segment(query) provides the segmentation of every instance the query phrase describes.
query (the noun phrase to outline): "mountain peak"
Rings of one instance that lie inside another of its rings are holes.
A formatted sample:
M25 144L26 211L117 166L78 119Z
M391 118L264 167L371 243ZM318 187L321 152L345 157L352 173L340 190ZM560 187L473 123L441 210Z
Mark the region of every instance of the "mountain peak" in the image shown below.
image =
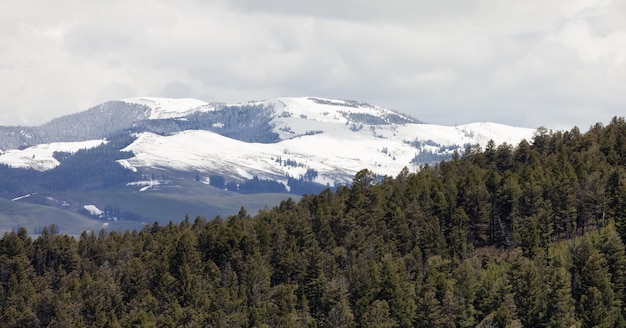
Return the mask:
M413 123L420 123L419 121L410 117L388 109L362 102L350 100L342 100L314 97L282 97L267 101L275 107L276 114L284 118L293 117L322 122L343 123L347 124L351 123L379 125Z
M159 119L176 118L185 116L195 111L205 111L209 109L210 105L203 101L192 98L173 98L151 97L136 97L134 98L128 98L120 100L120 101L132 104L142 105L151 109L148 119Z

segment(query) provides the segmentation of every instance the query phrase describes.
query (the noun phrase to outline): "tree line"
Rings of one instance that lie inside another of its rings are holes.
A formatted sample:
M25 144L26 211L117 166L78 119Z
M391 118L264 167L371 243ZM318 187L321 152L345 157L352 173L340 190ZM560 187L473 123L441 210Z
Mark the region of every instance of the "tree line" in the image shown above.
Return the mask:
M626 258L623 240L626 236L626 124L623 118L615 118L607 125L597 124L583 134L577 129L552 133L540 128L532 140L513 146L488 144L485 149L470 148L450 160L412 172L404 170L395 177L380 178L365 169L355 176L352 185L305 196L297 203L290 199L250 216L243 207L238 214L222 218L187 218L180 223L152 224L139 231L84 233L77 238L59 234L54 226L45 228L35 240L23 229L5 234L0 241L0 320L6 327L116 327L125 326L300 327L626 327Z

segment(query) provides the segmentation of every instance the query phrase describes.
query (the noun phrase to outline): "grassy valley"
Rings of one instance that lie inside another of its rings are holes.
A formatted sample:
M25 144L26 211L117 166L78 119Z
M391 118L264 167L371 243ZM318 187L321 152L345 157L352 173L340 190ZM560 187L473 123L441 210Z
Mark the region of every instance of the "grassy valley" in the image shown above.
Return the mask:
M172 221L178 223L188 216L192 217L201 216L211 219L217 216L224 217L235 214L243 207L252 213L264 208L273 206L290 197L300 199L298 195L278 194L241 194L226 192L207 191L208 187L204 187L202 192L195 194L175 193L159 191L132 192L121 190L110 190L86 192L51 192L39 193L17 201L12 201L0 198L0 229L6 231L15 230L22 226L35 233L45 226L56 224L62 233L79 234L84 230L98 230L102 228L109 230L140 230L144 225L156 222L165 223ZM84 209L84 205L93 205L104 211L115 212L110 214L116 216L119 221L92 216Z
M75 212L32 203L13 201L0 198L0 231L17 231L21 226L31 232L36 233L46 226L57 225L62 232L73 235L78 235L85 230L98 230L102 228L103 222L90 218L86 217Z

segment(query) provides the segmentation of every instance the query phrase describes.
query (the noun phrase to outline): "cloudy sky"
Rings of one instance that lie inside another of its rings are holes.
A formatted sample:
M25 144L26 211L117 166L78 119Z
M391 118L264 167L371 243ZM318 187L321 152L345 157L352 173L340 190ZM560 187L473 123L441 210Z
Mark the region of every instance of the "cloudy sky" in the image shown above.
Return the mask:
M626 116L626 0L536 0L514 1L492 0L327 0L305 1L279 0L110 0L1 0L0 8L0 125L37 125L59 116L81 111L108 100L139 96L189 97L211 102L245 102L283 96L313 96L364 101L406 113L426 122L450 125L481 121L488 121L534 128L540 126L556 129L567 129L578 125L583 131L596 122L608 123L613 116Z

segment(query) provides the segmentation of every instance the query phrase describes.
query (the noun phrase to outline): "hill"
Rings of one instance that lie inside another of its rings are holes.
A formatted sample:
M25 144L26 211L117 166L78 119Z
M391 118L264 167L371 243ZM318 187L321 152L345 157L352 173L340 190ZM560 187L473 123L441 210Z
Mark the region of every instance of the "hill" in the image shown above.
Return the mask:
M218 175L229 181L241 183L256 177L281 183L289 192L289 179L303 180L324 186L333 186L349 183L356 172L365 168L382 176L395 174L405 167L416 169L421 165L432 164L451 157L454 152L462 153L468 147L485 146L490 139L498 145L503 143L514 144L533 136L535 129L514 127L491 123L477 123L451 127L426 124L405 115L367 103L316 98L284 98L240 104L211 104L192 99L136 98L108 102L83 112L56 119L39 127L23 128L21 133L16 133L17 127L0 127L0 134L11 137L2 138L0 161L13 167L32 168L41 171L49 170L61 164L53 158L56 152L76 153L80 149L93 148L107 140L124 138L130 142L117 150L131 152L131 156L118 161L127 169L140 170L145 174L168 172L172 174L188 173L194 177L198 174L205 178Z
M350 184L355 174L363 168L376 173L378 179L396 174L406 167L412 172L427 164L431 165L475 147L485 147L491 139L497 146L506 143L510 145L532 138L535 129L514 127L491 123L476 123L459 126L441 126L423 123L412 117L363 102L317 98L281 98L237 104L207 103L199 100L144 97L106 102L82 112L58 118L38 127L0 127L0 197L10 199L36 193L49 193L67 203L80 204L73 209L85 215L94 216L82 210L84 205L113 208L124 215L117 219L150 222L175 214L168 208L187 208L192 216L204 214L230 215L237 212L241 207L228 201L209 198L200 202L188 194L177 192L191 187L203 194L221 195L220 190L238 194L267 194L275 195L259 199L285 200L290 195L314 194L326 189ZM90 202L82 201L81 192L92 196ZM150 208L141 205L149 199L154 200ZM57 206L52 202L38 201L40 205ZM22 202L36 202L34 198L25 198ZM275 202L252 207L272 206ZM234 205L227 208L219 203Z

